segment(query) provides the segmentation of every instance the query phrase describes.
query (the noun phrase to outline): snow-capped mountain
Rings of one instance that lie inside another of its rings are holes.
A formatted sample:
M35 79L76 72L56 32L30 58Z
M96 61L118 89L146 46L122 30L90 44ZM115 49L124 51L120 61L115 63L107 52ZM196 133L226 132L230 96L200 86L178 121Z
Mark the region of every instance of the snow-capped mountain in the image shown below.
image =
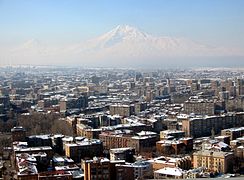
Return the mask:
M135 41L139 42L141 41L145 41L150 38L148 34L144 33L133 27L126 25L119 25L117 27L94 40L98 41L103 42L103 46L106 47L110 47L119 43L127 41Z
M13 49L12 48L12 53L14 53L18 55L19 54L31 55L32 53L32 55L36 54L43 55L48 53L48 49L47 49L46 45L45 45L37 39L30 39L19 46Z
M30 62L34 59L39 62L39 61L56 64L56 63L73 64L82 64L104 66L112 64L116 65L119 64L126 66L132 63L139 64L147 62L149 63L156 64L169 63L168 59L174 60L175 59L179 60L183 58L185 63L187 59L193 59L200 57L204 59L206 58L230 57L239 56L243 57L244 54L242 50L211 46L196 42L186 38L179 38L166 36L160 37L154 36L144 32L134 27L127 25L119 25L110 31L98 37L76 44L61 47L53 47L44 45L43 43L35 39L33 39L10 51L11 59L12 57ZM175 64L182 63L182 62L179 61ZM191 60L191 64L195 62Z
M230 55L234 52L226 51L226 49L217 47L209 46L199 43L198 43L186 38L179 38L164 36L166 37L158 37L145 33L134 27L126 25L120 25L108 32L96 38L87 41L77 45L69 49L74 53L78 53L84 55L97 56L95 55L104 56L113 56L113 58L122 56L123 57L137 57L139 58L144 57L148 57L183 56L213 56L227 54L225 55Z

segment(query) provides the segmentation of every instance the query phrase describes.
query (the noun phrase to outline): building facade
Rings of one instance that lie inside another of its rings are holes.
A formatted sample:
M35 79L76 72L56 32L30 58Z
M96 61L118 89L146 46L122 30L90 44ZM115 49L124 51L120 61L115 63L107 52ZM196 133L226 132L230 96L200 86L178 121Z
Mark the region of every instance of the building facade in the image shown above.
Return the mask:
M202 167L206 167L209 172L214 172L223 173L232 172L233 168L234 154L229 152L218 152L206 150L202 151L198 151L194 153L193 154L193 167L195 168Z
M197 137L210 136L214 132L215 134L221 132L222 129L230 128L234 127L243 126L244 122L244 113L234 113L230 114L227 114L219 116L203 116L185 119L182 120L182 130L185 131L186 136L190 136L195 138Z

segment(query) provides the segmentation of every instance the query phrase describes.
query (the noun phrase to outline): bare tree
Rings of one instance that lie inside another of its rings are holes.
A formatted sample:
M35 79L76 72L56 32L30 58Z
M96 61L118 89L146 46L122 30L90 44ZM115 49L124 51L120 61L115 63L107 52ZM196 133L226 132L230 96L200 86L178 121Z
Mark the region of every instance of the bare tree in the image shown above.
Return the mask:
M64 120L59 120L55 121L51 128L51 132L55 134L62 134L66 135L73 136L73 131L71 127L69 126L68 125L66 121Z
M69 128L64 120L60 120L60 115L58 114L49 114L37 113L33 113L33 114L26 116L22 116L18 117L18 124L26 129L27 133L27 135L42 134L52 134L59 133L67 135L72 135L72 129Z

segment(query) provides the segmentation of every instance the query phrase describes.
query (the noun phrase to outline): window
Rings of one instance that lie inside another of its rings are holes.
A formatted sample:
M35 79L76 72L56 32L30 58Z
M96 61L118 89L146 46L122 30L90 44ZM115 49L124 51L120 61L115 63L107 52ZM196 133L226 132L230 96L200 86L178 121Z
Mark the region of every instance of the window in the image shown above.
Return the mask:
M96 174L96 168L91 168L91 174Z

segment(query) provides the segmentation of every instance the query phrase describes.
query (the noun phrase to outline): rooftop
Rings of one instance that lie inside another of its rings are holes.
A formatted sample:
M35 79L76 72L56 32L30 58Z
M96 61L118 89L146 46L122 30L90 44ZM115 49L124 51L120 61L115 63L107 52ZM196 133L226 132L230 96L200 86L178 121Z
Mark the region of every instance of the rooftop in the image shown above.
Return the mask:
M192 154L194 155L207 156L211 156L216 157L223 158L229 155L233 155L233 153L229 152L215 151L204 150L202 151L198 151Z
M21 126L16 126L18 127L13 127L11 130L11 132L20 131L27 131Z
M165 168L157 170L156 172L155 170L155 173L160 174L174 176L182 176L184 172L183 170L177 167L173 168L169 167L165 167Z

